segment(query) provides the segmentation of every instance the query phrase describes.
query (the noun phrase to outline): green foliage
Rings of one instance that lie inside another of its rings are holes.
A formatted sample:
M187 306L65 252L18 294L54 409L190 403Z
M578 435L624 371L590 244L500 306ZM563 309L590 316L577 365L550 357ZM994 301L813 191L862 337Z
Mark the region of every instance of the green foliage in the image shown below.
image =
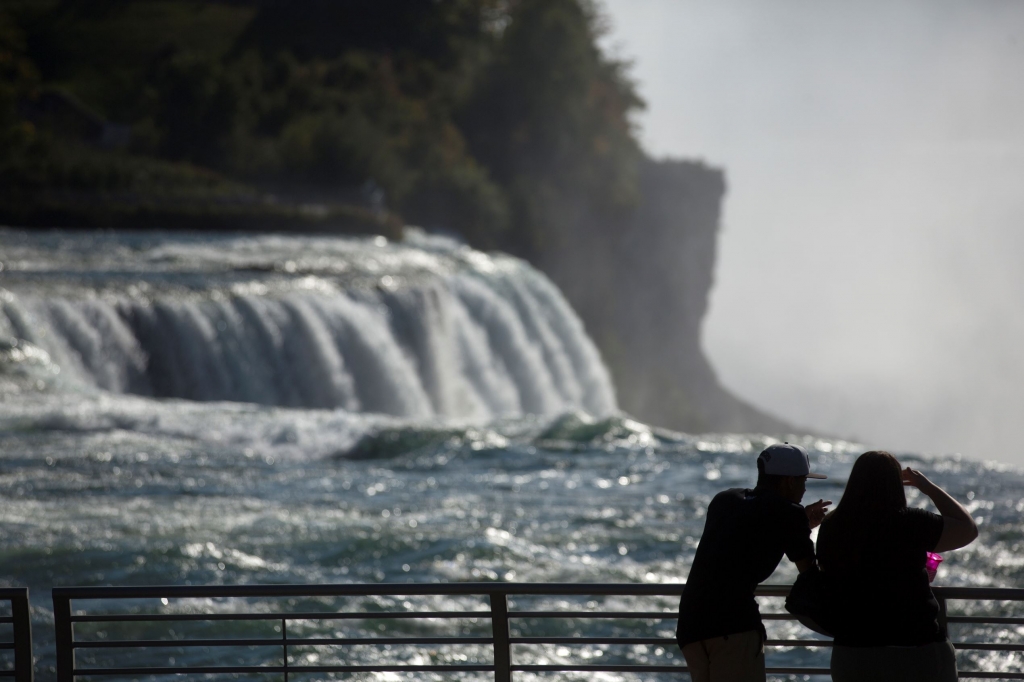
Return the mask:
M256 9L243 3L207 2L200 0L29 0L17 4L20 8L12 11L30 34L30 56L48 83L60 85L110 119L120 122L135 122L137 97L153 61L170 50L201 53L213 59L222 59L254 16Z
M536 251L552 238L552 231L566 232L569 225L585 222L584 214L598 214L627 207L636 200L636 165L641 155L632 133L628 115L643 104L624 74L624 65L606 59L596 46L597 31L594 10L576 0L521 0L515 4L491 62L459 117L474 153L510 193L521 231L529 236L528 249Z
M100 151L86 144L56 138L44 131L33 135L19 153L0 156L0 186L6 192L56 192L67 193L86 192L158 195L170 195L186 193L191 197L237 195L246 194L244 186L229 181L213 171L189 164L171 162L113 151Z
M148 71L146 80L150 89L151 120L159 136L159 150L162 156L175 160L186 160L213 166L218 165L223 155L224 140L236 127L240 92L219 61L208 56L188 51L168 51L156 59Z
M8 147L18 134L33 158L12 156L0 171L9 182L35 187L137 191L145 163L170 162L165 168L205 168L240 181L306 197L352 197L369 182L383 189L388 205L413 223L458 230L479 246L503 246L529 255L558 231L585 224L586 217L626 208L635 199L637 149L628 118L640 103L620 64L607 59L597 47L598 21L589 0L260 0L210 3L193 0L66 0L9 5L18 7L0 15L0 124ZM130 147L117 153L95 149L96 141L61 142L68 130L32 131L18 115L18 102L31 102L39 85L59 86L106 119L132 126ZM163 180L195 188L192 176L169 174Z
M18 105L20 100L31 96L38 83L38 74L33 63L26 57L26 41L24 33L7 12L0 9L0 157L11 157L23 154L34 137L35 131L33 126L18 115Z

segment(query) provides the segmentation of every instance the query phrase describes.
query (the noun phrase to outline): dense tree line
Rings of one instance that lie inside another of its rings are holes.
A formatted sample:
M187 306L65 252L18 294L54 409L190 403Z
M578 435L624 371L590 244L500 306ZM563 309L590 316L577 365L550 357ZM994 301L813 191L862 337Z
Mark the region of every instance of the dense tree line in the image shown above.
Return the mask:
M261 0L198 3L193 0L0 0L0 175L9 186L146 189L139 174L164 183L208 183L207 168L221 177L280 194L357 199L369 190L409 222L457 231L479 246L501 246L530 256L561 232L563 225L625 210L636 201L636 168L641 156L630 125L630 113L642 105L621 64L599 50L600 18L589 0ZM120 143L103 145L83 133L61 107L131 130ZM60 93L59 107L46 104L53 92Z

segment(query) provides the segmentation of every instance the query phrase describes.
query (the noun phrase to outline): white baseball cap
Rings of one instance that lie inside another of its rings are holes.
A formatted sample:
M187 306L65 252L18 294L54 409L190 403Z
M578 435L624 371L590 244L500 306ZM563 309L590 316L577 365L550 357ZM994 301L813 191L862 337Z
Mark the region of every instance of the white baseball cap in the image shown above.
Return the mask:
M827 479L825 475L810 472L808 453L802 446L787 443L773 444L764 449L758 457L758 462L764 462L764 473L771 475L794 476L803 476L816 479Z

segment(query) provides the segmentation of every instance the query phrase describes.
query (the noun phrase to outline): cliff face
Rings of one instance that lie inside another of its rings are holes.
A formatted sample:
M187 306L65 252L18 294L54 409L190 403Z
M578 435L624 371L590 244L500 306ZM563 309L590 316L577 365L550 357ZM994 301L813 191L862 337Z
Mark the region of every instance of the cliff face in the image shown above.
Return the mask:
M713 280L721 202L726 188L722 171L697 162L644 160L639 165L640 203L625 216L594 216L591 221L582 221L574 238L540 254L541 265L564 291L598 345L613 375L621 408L646 422L690 432L727 431L783 433L793 428L743 402L721 387L700 346L700 332Z

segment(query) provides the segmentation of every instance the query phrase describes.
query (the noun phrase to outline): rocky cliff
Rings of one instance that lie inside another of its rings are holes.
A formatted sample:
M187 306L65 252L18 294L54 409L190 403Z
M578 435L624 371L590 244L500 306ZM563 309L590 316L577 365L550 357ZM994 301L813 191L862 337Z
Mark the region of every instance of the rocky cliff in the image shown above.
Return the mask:
M563 290L597 343L613 375L621 408L646 422L690 432L727 431L778 433L791 432L793 427L750 406L722 388L701 347L700 334L713 281L721 205L726 189L723 171L698 162L645 159L639 166L640 201L627 215L610 220L597 217L561 248L547 250L540 255L541 265Z

